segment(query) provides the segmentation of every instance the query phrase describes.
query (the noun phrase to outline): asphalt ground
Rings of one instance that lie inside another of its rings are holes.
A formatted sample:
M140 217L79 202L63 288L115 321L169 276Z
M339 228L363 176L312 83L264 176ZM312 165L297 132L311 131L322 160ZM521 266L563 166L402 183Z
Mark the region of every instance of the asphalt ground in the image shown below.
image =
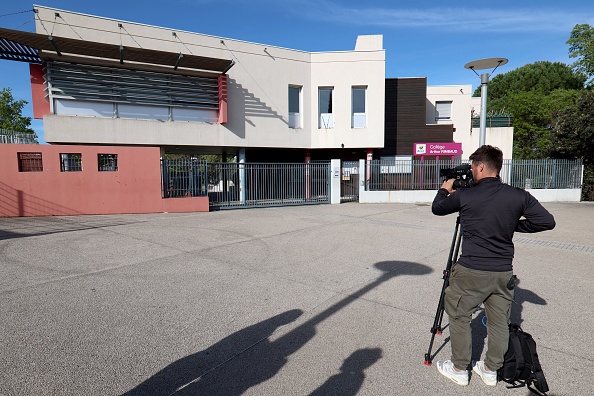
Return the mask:
M427 204L344 204L220 211L207 213L14 218L0 218L0 395L498 395L529 395L527 388L507 390L503 383L489 388L475 375L467 387L458 386L423 363L443 281L442 277L454 233L456 216L433 217ZM520 277L512 317L534 336L552 395L594 395L593 320L592 304L594 253L594 203L544 203L556 218L557 228L541 234L516 234L515 273ZM475 359L484 354L486 333L479 310L473 321ZM447 328L434 340L434 361L451 357Z

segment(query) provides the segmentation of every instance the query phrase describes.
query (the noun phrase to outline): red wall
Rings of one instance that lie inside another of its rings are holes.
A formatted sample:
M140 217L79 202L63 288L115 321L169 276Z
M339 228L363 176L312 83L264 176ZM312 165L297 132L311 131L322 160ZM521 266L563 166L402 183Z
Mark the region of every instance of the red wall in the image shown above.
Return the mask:
M209 210L208 197L173 198L163 199L161 193L160 149L156 147L88 146L62 145L22 145L0 144L0 217L96 214L179 212L205 212ZM19 172L18 159L18 152L35 152L42 153L43 163L43 172ZM60 157L62 153L82 154L82 172L60 172ZM98 154L117 154L118 170L114 172L98 172Z

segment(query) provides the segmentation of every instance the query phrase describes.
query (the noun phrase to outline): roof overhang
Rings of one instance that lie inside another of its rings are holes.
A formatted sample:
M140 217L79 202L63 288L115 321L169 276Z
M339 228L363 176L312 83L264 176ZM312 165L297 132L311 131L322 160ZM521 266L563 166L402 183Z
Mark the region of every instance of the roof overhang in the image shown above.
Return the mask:
M154 50L81 40L0 28L0 59L4 59L34 63L40 63L46 58L56 58L65 55L114 60L122 64L128 62L155 66L168 66L175 70L179 68L190 69L211 72L225 73L233 65L233 61L229 59L214 58L185 54Z

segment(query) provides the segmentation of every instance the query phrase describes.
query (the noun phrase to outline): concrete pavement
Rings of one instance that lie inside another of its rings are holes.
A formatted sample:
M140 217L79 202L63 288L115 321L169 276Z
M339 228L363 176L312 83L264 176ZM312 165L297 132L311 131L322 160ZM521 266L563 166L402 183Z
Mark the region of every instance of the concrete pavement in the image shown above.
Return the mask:
M508 390L501 383L493 389L474 376L467 387L458 386L423 364L455 224L455 216L433 217L427 204L345 204L224 211L209 213L22 218L0 218L0 395L243 395L528 395L526 388ZM520 279L513 315L535 339L552 395L594 395L593 318L591 301L594 258L594 205L590 203L545 203L558 222L555 230L538 234L516 234L515 272ZM486 334L479 312L473 322L476 359L483 352ZM435 360L449 359L448 329L434 345Z

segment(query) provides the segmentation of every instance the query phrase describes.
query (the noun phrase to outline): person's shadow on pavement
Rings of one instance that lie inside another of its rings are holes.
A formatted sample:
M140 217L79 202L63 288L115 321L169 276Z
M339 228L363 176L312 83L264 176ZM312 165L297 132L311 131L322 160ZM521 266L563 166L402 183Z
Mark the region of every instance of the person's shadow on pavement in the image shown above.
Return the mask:
M344 396L353 396L357 394L363 384L365 377L365 369L370 367L382 357L382 352L381 348L368 348L364 349L360 349L352 353L343 363L340 368L340 373L331 377L322 385L308 396L327 396L331 395Z
M386 261L377 263L374 266L381 271L381 276L317 314L276 339L270 337L277 327L295 320L302 314L302 310L292 310L232 334L205 350L188 356L172 363L124 395L128 396L137 395L241 395L247 390L274 377L288 361L290 356L301 348L317 334L317 325L327 319L381 284L397 276L410 275L425 275L434 271L428 266L411 262ZM340 375L336 380L346 378ZM367 356L367 362L373 360Z

